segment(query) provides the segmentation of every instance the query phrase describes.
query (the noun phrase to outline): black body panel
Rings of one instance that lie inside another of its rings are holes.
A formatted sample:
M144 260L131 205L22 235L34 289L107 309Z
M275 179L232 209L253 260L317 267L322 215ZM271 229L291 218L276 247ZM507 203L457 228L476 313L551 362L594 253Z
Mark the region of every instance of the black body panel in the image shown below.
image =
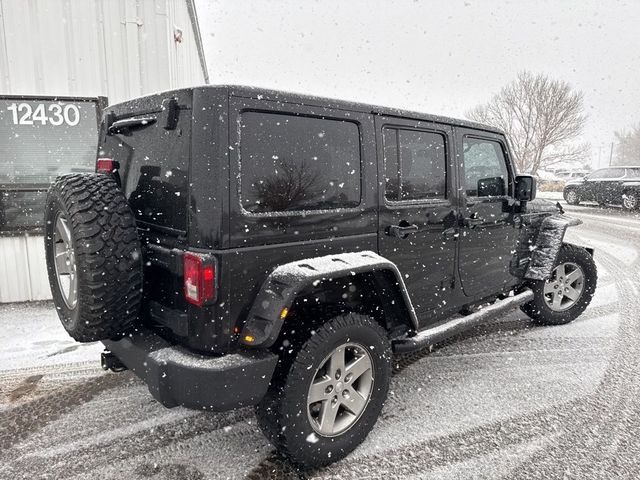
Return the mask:
M219 357L200 355L170 343L152 331L142 329L134 334L116 341L111 340L103 342L109 351L146 383L151 393L159 402L168 407L182 406L202 410L224 411L241 406L254 405L264 396L279 357L266 351L239 352Z
M368 250L379 254L398 266L422 328L440 322L469 305L502 293L522 283L527 257L514 258L522 225L515 223L524 206L514 200L514 173L504 135L493 128L461 120L330 99L237 86L206 86L163 93L108 107L103 121L100 156L115 158L122 169L115 173L137 214L145 258L144 325L174 343L201 353L225 354L239 348L239 337L263 284L276 267L309 258ZM465 189L464 141L468 136L492 141L503 150L504 191L495 196L496 178L486 178L473 199ZM182 253L186 251L210 255L216 260L216 300L200 307L186 302L183 291ZM386 191L384 131L389 128L405 130L418 136L409 142L410 155L404 158L404 144L398 143L398 182L399 198L390 200ZM444 176L436 188L416 177L421 168L434 168ZM423 134L439 136L441 143L416 146ZM146 171L152 186L139 184ZM431 160L434 154L442 164L436 167Z

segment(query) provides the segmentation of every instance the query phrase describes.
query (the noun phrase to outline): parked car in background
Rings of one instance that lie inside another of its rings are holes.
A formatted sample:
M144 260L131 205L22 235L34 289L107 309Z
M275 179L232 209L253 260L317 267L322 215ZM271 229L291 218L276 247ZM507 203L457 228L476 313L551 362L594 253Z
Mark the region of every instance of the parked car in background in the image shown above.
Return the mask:
M587 170L559 170L554 172L556 176L560 178L565 181L569 181L579 179L588 175L591 172Z
M612 204L621 205L628 210L636 209L640 204L640 166L611 167L597 170L585 177L567 182L563 194L566 201L573 206L583 202L596 202L601 205Z

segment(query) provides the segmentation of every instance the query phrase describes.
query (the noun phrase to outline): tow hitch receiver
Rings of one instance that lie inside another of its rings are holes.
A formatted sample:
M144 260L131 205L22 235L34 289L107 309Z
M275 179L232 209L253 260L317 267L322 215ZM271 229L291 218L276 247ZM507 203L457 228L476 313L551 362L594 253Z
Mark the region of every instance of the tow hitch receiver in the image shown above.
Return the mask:
M104 371L109 370L113 372L120 372L124 371L128 369L112 352L106 350L101 353L101 365Z

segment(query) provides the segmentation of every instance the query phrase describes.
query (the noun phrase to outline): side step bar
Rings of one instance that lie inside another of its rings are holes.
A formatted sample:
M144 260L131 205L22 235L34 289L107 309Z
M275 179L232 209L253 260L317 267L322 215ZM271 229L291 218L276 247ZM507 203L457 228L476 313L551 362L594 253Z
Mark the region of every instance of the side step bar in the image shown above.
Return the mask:
M473 313L463 317L455 318L448 322L422 331L411 337L406 337L395 340L392 345L394 353L407 353L419 350L442 341L450 337L479 324L491 317L494 317L505 313L512 309L530 301L534 298L533 290L527 289L518 294L498 301Z

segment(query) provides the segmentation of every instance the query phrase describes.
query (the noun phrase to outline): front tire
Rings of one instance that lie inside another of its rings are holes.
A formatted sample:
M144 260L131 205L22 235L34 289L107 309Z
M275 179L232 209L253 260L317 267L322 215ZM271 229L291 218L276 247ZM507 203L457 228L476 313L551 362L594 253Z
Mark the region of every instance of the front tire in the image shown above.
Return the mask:
M637 193L633 192L628 192L622 195L622 205L625 210L631 211L637 209L640 204L640 199Z
M534 293L534 299L530 302L521 306L522 311L538 323L548 325L559 325L569 323L582 314L594 296L597 280L597 270L592 257L584 248L564 243L561 248L552 274L549 279L531 282L530 286Z
M281 360L267 395L256 408L258 423L264 433L282 454L299 467L315 468L330 464L345 457L364 440L375 424L386 399L390 382L392 353L385 330L374 320L364 315L349 313L332 318L320 326L287 357Z

